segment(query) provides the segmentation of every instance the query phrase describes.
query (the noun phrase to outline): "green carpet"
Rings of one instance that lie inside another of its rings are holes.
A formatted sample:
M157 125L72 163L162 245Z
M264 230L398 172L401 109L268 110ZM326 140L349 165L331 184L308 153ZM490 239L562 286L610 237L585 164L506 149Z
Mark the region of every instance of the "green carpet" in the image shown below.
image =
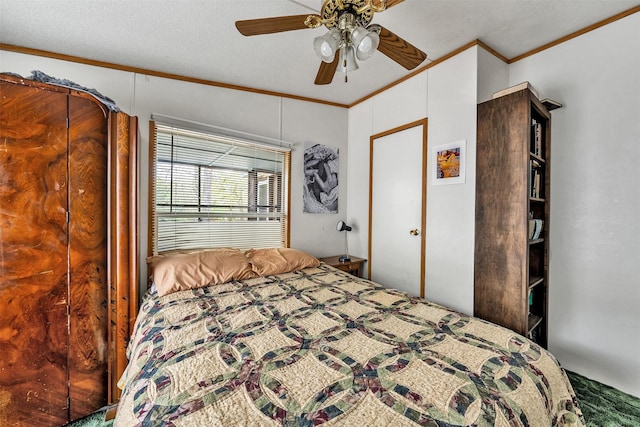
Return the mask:
M110 409L114 409L116 405L104 407L99 410L80 419L71 422L62 427L112 427L115 419L111 418L113 415L113 410L110 411ZM105 422L105 417L106 417L109 412L109 420Z
M593 380L572 372L566 371L576 394L588 427L640 427L640 399ZM67 425L66 427L112 427L113 419L105 422L105 415L108 408L104 408L95 413Z
M640 399L598 382L585 377L573 372L566 371L578 399L580 407L584 415L588 427L640 427Z

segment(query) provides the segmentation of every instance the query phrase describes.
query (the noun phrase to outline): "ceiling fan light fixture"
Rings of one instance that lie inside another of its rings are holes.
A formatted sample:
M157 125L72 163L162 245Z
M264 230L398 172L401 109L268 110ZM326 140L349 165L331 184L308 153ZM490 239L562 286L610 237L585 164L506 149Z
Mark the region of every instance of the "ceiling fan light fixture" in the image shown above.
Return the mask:
M379 36L377 32L368 30L360 25L354 28L351 34L351 38L352 42L355 47L355 54L358 60L365 60L371 57L376 50L379 44Z
M344 46L340 49L340 55L338 67L338 71L345 73L359 69L356 59L355 53L355 49L353 45L348 45Z
M325 62L330 63L334 60L335 55L338 50L340 46L341 40L341 36L340 32L336 29L332 29L324 35L318 37L314 39L314 49L317 55L321 60Z
M344 73L344 81L348 81L347 72L359 69L357 61L367 60L377 50L406 69L411 71L428 57L425 53L405 40L380 25L371 23L375 13L382 12L404 0L323 0L321 11L317 14L280 16L236 21L236 27L240 33L246 36L277 33L310 28L314 29L324 25L329 31L325 34L314 39L313 46L318 57L322 60L314 81L315 85L326 85L331 83L337 71Z

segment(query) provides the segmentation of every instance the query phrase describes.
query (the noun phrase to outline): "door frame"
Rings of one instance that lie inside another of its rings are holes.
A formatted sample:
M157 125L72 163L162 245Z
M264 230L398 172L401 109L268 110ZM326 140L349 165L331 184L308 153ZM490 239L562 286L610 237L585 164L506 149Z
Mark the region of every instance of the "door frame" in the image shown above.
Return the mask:
M416 127L422 126L422 166L421 175L422 179L421 188L422 196L421 209L420 258L420 297L424 299L425 293L425 275L426 269L425 265L426 235L426 213L427 191L427 141L428 121L427 117L382 132L374 135L370 136L369 181L369 213L368 236L368 266L367 277L371 279L372 251L372 234L373 214L372 210L373 200L373 178L374 172L373 168L374 152L374 143L378 139Z

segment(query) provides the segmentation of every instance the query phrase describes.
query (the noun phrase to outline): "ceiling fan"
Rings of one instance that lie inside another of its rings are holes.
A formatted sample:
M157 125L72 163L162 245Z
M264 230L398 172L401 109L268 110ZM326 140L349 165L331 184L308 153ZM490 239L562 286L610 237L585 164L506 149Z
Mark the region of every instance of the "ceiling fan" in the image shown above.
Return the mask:
M241 34L248 36L267 34L318 27L323 25L330 30L324 35L314 39L314 49L322 61L315 79L315 84L320 85L330 84L337 70L345 73L345 83L347 79L347 73L358 68L356 58L361 61L369 58L377 50L407 69L414 69L426 59L427 55L419 49L380 25L370 23L375 13L381 12L404 1L402 0L324 0L320 14L284 16L236 21L235 25Z

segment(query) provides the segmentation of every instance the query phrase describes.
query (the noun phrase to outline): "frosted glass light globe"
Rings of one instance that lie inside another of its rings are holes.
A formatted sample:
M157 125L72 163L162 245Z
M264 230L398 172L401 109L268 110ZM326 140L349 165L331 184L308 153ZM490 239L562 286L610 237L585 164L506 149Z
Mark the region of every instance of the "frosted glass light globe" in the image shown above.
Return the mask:
M365 37L360 43L358 46L358 50L361 52L366 53L371 51L373 45L371 40L369 37Z
M333 49L328 42L324 41L323 41L320 47L320 50L323 56L327 57L331 57L335 54Z

